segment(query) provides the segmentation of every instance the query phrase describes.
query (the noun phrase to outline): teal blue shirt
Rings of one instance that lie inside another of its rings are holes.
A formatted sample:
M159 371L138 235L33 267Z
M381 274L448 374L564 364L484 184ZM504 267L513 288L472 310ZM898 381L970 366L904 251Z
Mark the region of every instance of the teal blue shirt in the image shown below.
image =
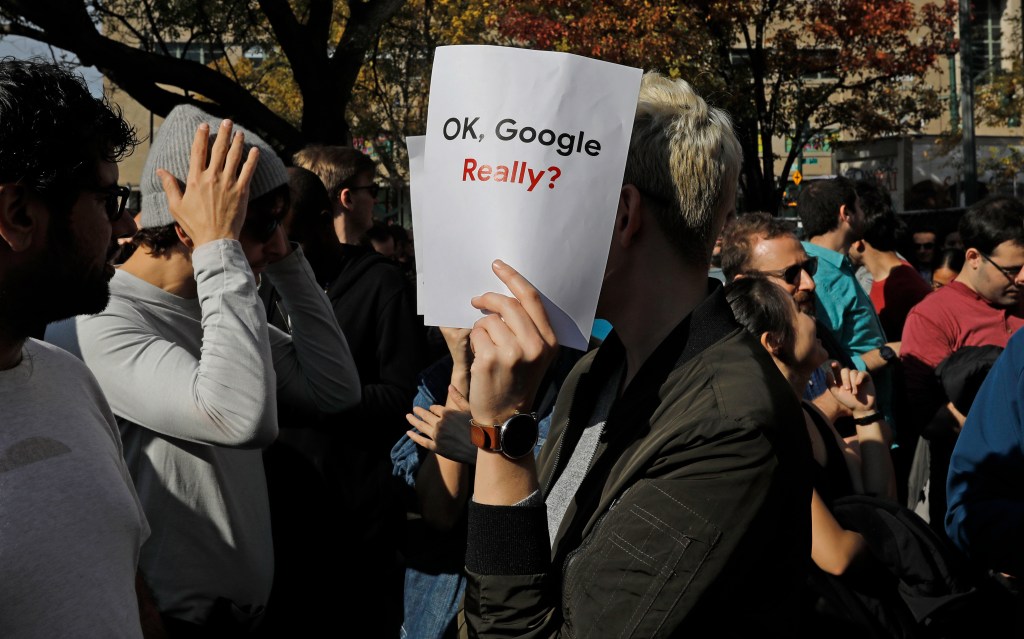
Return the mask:
M814 277L817 298L816 311L817 319L830 330L858 369L867 370L861 354L877 349L886 343L884 332L869 297L857 282L854 269L848 258L839 253L805 241L803 246L808 255L818 257L818 266ZM889 371L885 369L872 375L878 392L879 407L890 418L891 381Z
M802 242L807 254L818 258L818 269L813 277L816 287L817 303L816 318L831 331L859 369L865 370L866 366L859 355L881 347L885 342L884 332L868 296L857 282L852 265L847 257L839 253L808 242Z

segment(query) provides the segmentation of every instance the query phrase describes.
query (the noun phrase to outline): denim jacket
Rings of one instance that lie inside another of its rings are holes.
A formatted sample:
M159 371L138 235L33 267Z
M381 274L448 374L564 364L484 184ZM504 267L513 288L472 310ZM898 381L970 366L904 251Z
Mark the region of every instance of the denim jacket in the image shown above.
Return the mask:
M463 568L464 545L456 557L452 557L447 570L438 570L436 563L428 568L420 565L413 556L408 558L405 575L404 614L401 636L419 639L439 639L445 636L454 636L454 625L465 589L466 579ZM582 357L583 353L563 348L552 369L551 382L547 385L549 398L542 398L540 407L539 436L534 452L538 456L547 437L551 422L554 399L562 382L574 364ZM421 373L414 405L427 409L432 405L444 402L451 375L452 359L446 356ZM392 448L393 475L402 479L410 488L415 489L416 476L427 451L404 435ZM464 534L464 529L451 535Z

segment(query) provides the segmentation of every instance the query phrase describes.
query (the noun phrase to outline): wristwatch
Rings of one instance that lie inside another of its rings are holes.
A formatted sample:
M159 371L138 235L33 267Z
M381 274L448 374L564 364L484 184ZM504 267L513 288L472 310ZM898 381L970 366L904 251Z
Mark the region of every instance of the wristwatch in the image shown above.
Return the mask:
M538 440L538 422L536 413L521 413L517 412L501 424L483 425L471 419L471 441L477 447L487 451L500 452L509 459L518 459L532 452Z
M858 418L854 418L852 421L857 426L866 426L883 420L884 416L880 413L876 411L876 412Z
M898 357L894 349L893 349L887 345L882 345L879 349L879 354L884 361L885 361L887 365L893 362Z

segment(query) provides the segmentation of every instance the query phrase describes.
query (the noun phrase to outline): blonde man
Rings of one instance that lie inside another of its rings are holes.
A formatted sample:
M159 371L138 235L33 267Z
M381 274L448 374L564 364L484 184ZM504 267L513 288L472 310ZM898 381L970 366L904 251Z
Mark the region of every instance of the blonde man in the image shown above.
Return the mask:
M469 401L476 430L502 425L503 452L495 452L490 438L480 438L469 524L467 617L474 633L483 636L771 636L792 632L810 543L806 436L791 425L801 422L800 408L764 349L737 325L718 285L707 280L709 252L735 200L741 153L727 114L708 106L687 83L648 73L643 80L598 313L616 328L603 345L580 362L562 386L546 445L537 463L529 453L513 460L517 438L528 438L535 391L554 352L555 338L536 291L510 266L497 261L493 269L517 299L491 292L473 300L475 306L492 313L478 322L470 336L474 352Z

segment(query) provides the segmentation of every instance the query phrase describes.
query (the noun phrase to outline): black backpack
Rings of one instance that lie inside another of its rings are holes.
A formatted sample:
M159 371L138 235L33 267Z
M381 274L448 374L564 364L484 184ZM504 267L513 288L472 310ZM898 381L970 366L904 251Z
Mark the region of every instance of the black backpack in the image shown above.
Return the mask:
M893 502L869 496L855 495L837 499L832 505L833 516L844 529L861 533L870 549L870 556L859 558L844 575L837 577L813 567L807 583L818 600L818 623L826 627L845 628L850 636L890 638L989 636L987 630L1001 628L1007 607L1014 604L983 575L973 571L958 551L915 513Z

